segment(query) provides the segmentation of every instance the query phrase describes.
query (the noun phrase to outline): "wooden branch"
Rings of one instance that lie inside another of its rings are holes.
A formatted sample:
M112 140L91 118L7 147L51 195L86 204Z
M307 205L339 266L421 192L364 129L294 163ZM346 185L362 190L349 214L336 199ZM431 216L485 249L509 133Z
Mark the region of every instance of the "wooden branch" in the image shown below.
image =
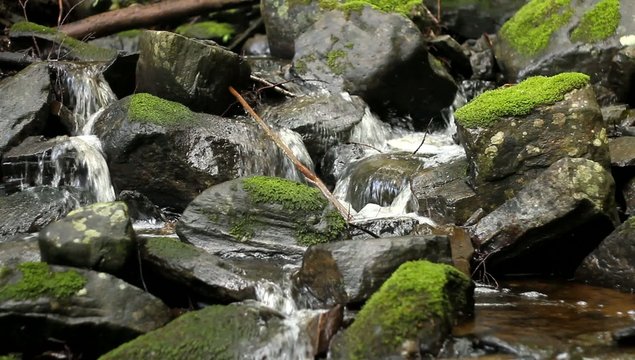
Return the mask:
M139 28L174 20L238 5L253 3L256 0L169 0L144 6L139 5L111 11L91 16L81 20L60 26L59 30L74 38L82 39L91 36L103 36L125 30Z
M304 175L307 180L315 185L322 193L329 202L336 208L343 218L349 222L350 219L348 210L338 201L314 172L303 165L291 150L260 117L238 92L231 85L229 88L230 93L238 100L243 107L252 117L265 132L283 152L293 163L300 172Z

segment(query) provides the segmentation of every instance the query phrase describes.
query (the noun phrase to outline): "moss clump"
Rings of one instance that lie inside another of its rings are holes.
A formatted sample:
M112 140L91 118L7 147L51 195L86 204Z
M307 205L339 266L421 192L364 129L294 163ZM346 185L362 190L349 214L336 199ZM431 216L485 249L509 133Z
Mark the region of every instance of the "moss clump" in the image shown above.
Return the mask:
M551 77L539 76L529 78L514 86L501 88L485 92L455 112L455 117L458 123L467 128L488 127L502 117L511 116L521 116L528 115L532 110L541 105L548 105L553 104L564 99L564 95L573 90L581 88L589 84L590 77L581 73L562 73Z
M345 64L343 63L343 59L346 58L346 51L339 49L341 50L333 50L327 53L326 63L333 73L337 75L343 75L345 68Z
M397 352L404 341L410 339L414 340L421 336L421 331L438 319L445 319L446 324L456 320L457 313L470 305L471 299L466 297L472 286L470 279L454 267L442 264L436 264L426 261L412 261L402 264L367 302L345 334L347 341L353 348L352 358L357 359L378 358L378 354L372 353L379 348L390 349Z
M220 39L226 43L236 33L233 25L226 23L221 23L213 21L207 21L191 24L187 24L176 27L175 32L182 35L198 39Z
M602 0L591 9L584 14L576 28L571 32L571 41L580 41L590 43L603 40L613 35L619 26L621 16L620 13L620 0Z
M518 52L524 55L531 56L536 54L545 49L548 45L552 35L561 27L568 23L573 13L573 9L571 6L571 0L532 0L524 6L508 21L503 26L500 31L500 35L504 39Z
M229 231L229 234L233 237L239 240L247 240L253 238L255 232L253 226L253 219L249 216L244 216L239 218L232 223L232 226Z
M72 296L84 287L86 283L86 279L78 273L74 271L56 272L52 272L46 263L36 262L26 262L18 265L18 270L22 273L22 277L18 282L6 285L0 288L0 300L13 299L17 300L34 299L45 296L60 299Z
M166 237L158 237L154 238L148 238L145 244L148 254L165 259L190 259L198 257L202 251L191 245L184 243L177 239Z
M303 184L280 178L263 176L256 176L243 179L242 184L243 189L250 195L251 200L257 203L266 203L281 204L286 210L312 211L310 212L320 211L326 206L327 202L322 196L319 190Z
M10 29L11 32L27 32L41 34L56 34L58 33L55 29L34 23L25 21L23 22L18 22L12 25Z
M326 229L323 231L319 231L311 227L302 227L299 229L297 234L298 244L308 246L336 241L341 239L347 227L347 222L336 210L330 210L325 217Z
M196 114L183 105L179 103L166 100L160 98L146 93L139 93L131 96L128 111L128 116L131 121L143 122L166 126L187 123L195 120Z
M338 9L348 13L348 12L361 10L367 6L380 11L396 13L407 16L417 7L421 6L421 0L320 0L320 6L324 9Z

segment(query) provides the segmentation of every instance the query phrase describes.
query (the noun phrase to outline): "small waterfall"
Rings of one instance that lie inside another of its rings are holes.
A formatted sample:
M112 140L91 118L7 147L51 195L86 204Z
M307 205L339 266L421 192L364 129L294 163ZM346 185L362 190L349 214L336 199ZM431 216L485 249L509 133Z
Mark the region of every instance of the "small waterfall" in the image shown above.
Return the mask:
M371 112L369 108L367 107L361 121L353 129L350 136L349 141L353 143L358 143L376 147L377 145L385 143L391 136L391 130L388 124L384 123L373 114Z
M312 170L314 169L314 164L305 146L300 134L289 129L283 128L276 131L280 138L290 149L303 165ZM283 177L300 182L304 182L304 177L302 174L290 160L281 152L281 156L284 158L282 162L282 169L280 172Z

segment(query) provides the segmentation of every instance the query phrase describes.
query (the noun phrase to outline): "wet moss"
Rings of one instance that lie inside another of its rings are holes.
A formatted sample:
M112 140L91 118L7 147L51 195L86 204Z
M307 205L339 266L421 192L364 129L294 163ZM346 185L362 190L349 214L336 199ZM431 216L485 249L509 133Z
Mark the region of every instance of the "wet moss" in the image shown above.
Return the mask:
M571 91L588 85L590 80L589 76L581 73L562 73L551 77L539 76L529 78L515 86L500 88L483 93L455 112L455 117L458 123L466 128L487 127L493 124L500 118L510 116L522 116L527 115L538 106L553 104L564 99L565 94Z
M242 184L243 189L249 194L252 201L256 203L266 203L279 204L288 210L311 211L311 212L320 211L326 206L327 202L322 196L319 190L296 182L281 178L262 176L255 176L243 179Z
M168 237L158 237L154 238L148 238L144 244L149 255L164 259L184 259L186 260L198 257L202 251L191 245L184 243L177 239Z
M249 216L242 216L232 222L232 225L229 231L230 235L238 240L247 240L252 239L255 233L253 225L253 219Z
M71 270L62 272L52 272L47 263L35 262L26 262L18 265L17 269L22 273L22 277L17 283L8 284L0 288L0 300L14 299L18 300L35 299L41 297L48 297L60 299L69 297L75 294L85 286L86 280L83 276L76 272Z
M514 16L503 25L499 33L501 37L505 40L519 53L528 56L532 56L539 53L547 47L553 34L564 25L568 23L573 13L573 9L571 5L571 0L532 0L518 10Z
M233 25L226 23L221 23L214 21L205 21L192 24L187 24L179 26L175 30L176 33L186 36L199 39L220 39L224 42L228 42L235 33Z
M128 111L128 116L131 121L151 123L163 126L168 126L187 123L192 123L196 118L196 114L180 103L170 101L145 93L139 93L131 96Z
M590 43L603 40L613 35L619 26L621 16L620 13L620 0L602 0L583 15L579 23L571 34L571 40Z
M18 22L12 25L10 29L11 32L30 32L40 34L55 34L59 33L55 29L34 23L30 22L22 21L24 22Z
M327 65L335 75L342 75L345 69L345 65L343 61L346 57L346 51L339 49L341 50L333 50L327 53L326 62Z
M332 10L333 9L338 9L348 13L352 11L359 11L367 6L380 11L392 13L396 13L407 16L412 12L412 10L422 5L421 0L320 0L320 6L324 9Z
M301 245L308 246L341 240L347 228L347 221L335 210L329 210L325 216L326 227L324 231L320 231L312 227L300 227L297 234L298 244Z

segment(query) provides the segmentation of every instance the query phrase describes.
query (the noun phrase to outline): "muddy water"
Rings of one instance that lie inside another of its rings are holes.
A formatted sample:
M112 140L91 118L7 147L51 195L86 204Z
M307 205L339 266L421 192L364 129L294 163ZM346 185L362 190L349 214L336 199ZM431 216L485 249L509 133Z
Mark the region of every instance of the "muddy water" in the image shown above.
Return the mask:
M498 353L508 353L494 356L480 353L481 359L635 359L635 347L617 347L611 336L611 332L621 328L635 326L635 294L627 294L607 289L569 282L536 280L519 280L502 283L498 290L481 286L477 287L475 295L476 306L474 319L454 329L454 336L475 338L480 340L481 348L498 349ZM477 351L473 351L471 356L479 355Z

